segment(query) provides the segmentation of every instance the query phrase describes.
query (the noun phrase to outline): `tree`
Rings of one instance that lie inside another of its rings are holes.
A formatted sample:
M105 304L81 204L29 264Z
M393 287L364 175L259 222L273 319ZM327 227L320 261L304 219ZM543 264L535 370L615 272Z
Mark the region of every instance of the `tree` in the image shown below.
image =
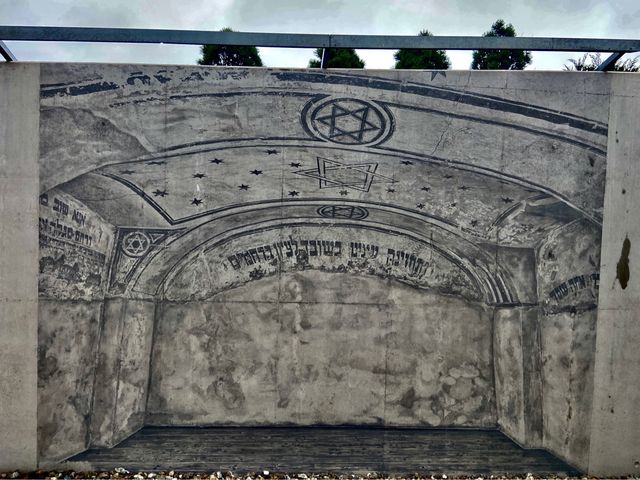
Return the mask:
M326 65L327 68L364 68L365 62L361 59L353 48L328 48L329 60ZM317 58L309 60L309 68L320 68L323 52L323 48L319 48L314 51L314 53Z
M263 66L258 50L255 46L208 45L202 45L201 50L201 57L198 61L198 65L238 66ZM221 30L223 32L233 32L231 28L226 27Z
M596 71L603 61L601 57L600 53L586 53L577 59L569 59L570 65L564 64L564 70L571 71ZM613 71L630 72L640 72L640 56L635 57L626 59L624 62L620 63L619 62L614 65Z
M481 49L473 52L473 61L471 67L472 69L507 70L523 70L532 60L530 52L522 50L485 50ZM490 31L484 33L483 37L516 37L516 32L512 24L505 24L504 20L498 19L492 26Z
M445 70L450 68L450 61L445 50L413 49L402 48L394 53L395 65L395 69L432 69ZM424 30L419 33L419 36L429 37L433 35L428 30Z

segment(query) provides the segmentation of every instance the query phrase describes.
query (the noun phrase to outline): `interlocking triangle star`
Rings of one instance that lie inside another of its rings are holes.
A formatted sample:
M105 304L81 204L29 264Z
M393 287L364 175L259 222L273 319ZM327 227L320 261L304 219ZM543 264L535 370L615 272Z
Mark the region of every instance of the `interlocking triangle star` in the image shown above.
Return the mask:
M299 170L294 173L319 180L319 189L336 187L343 188L347 188L364 192L368 192L375 178L376 179L383 179L391 183L395 182L392 178L376 173L378 163L366 162L354 164L350 164L328 159L321 157L317 157L317 168L303 170Z
M380 131L381 125L375 123L369 119L370 106L364 106L354 109L348 109L334 102L331 107L331 113L315 118L316 122L329 127L328 138L333 139L338 137L349 138L358 143L362 143L364 133L372 131Z

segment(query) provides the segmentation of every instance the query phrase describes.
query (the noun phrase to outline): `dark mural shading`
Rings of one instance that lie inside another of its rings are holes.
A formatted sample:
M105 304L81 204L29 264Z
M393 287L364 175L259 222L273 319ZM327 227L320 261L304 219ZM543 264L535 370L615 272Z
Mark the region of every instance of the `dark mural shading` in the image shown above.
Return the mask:
M540 95L535 77L511 74L507 87L503 73L433 75L417 72L316 72L261 69L92 65L43 65L41 99L41 226L40 295L49 302L41 314L41 431L47 459L61 458L94 445L113 445L144 425L300 425L333 424L459 427L497 427L525 446L548 448L566 458L585 458L586 423L571 420L589 411L589 384L576 373L593 371L593 319L599 285L600 223L603 207L608 102L604 83L594 78L579 92L567 77L558 77L561 94ZM47 398L56 374L77 382L77 393L53 427L46 415L61 407ZM84 331L72 359L49 336L58 328L67 331L76 325ZM566 343L577 345L568 361L562 351Z

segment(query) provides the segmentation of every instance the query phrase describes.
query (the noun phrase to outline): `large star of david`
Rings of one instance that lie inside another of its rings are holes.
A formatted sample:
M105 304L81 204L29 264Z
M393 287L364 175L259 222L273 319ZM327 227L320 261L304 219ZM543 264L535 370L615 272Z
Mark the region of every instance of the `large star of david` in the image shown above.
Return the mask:
M352 164L348 164L320 157L317 157L317 168L296 171L294 173L319 180L319 188L347 188L364 192L368 192L375 178L387 179L390 183L395 181L391 178L387 177L376 172L378 164L371 162Z
M367 105L353 102L345 101L347 102L334 102L320 109L314 120L318 129L329 139L343 143L350 143L359 144L369 142L378 135L383 127L382 122L377 112ZM328 109L331 109L327 114L321 114Z

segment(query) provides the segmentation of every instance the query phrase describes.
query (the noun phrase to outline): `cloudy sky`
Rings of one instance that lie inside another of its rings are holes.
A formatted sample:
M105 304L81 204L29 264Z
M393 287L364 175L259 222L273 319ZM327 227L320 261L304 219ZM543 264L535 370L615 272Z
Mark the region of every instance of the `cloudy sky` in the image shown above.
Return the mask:
M498 17L514 25L519 36L553 37L640 38L640 0L537 0L213 0L0 0L0 23L7 25L36 25L219 30L227 25L237 31L312 33L412 35L426 28L436 35L482 35ZM198 46L6 42L20 61L61 61L194 64L199 56ZM272 67L305 67L312 56L312 50L260 48L263 63ZM557 70L579 54L534 52L530 69ZM393 64L393 51L358 50L368 68L390 68ZM468 69L471 61L471 52L449 51L453 69Z

